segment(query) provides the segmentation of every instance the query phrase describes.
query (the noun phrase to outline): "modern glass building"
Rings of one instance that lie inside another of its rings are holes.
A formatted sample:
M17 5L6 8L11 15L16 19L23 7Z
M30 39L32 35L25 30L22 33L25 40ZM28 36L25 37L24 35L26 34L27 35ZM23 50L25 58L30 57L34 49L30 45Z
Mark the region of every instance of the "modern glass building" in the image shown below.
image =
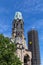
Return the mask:
M40 54L39 45L38 34L37 30L32 30L28 32L28 47L29 51L33 52L32 53L32 57L31 64L34 65L40 65Z

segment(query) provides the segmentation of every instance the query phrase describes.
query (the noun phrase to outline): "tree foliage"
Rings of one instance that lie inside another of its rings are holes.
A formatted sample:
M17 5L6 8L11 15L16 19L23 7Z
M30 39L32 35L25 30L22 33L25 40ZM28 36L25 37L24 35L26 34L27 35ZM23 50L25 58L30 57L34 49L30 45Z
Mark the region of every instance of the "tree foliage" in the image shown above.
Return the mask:
M21 61L19 59L15 54L16 49L16 45L14 43L10 43L10 39L8 37L4 37L1 33L0 35L0 65L22 65Z

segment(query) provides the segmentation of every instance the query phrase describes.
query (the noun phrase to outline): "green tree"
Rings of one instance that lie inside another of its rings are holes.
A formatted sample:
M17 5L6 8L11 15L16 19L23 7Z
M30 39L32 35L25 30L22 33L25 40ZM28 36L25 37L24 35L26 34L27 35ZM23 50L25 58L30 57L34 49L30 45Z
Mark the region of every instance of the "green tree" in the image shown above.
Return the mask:
M4 37L1 33L0 36L0 65L22 65L21 61L19 59L16 55L15 53L16 49L16 45L14 43L10 43L10 39L8 37Z

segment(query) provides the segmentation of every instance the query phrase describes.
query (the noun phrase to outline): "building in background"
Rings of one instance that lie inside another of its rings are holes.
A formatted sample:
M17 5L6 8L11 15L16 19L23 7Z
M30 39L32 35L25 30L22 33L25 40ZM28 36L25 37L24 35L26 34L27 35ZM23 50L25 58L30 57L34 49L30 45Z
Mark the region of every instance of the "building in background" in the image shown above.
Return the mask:
M28 48L30 52L31 50L32 54L32 58L31 63L32 61L31 65L40 65L40 55L39 46L38 33L36 30L32 30L28 32Z

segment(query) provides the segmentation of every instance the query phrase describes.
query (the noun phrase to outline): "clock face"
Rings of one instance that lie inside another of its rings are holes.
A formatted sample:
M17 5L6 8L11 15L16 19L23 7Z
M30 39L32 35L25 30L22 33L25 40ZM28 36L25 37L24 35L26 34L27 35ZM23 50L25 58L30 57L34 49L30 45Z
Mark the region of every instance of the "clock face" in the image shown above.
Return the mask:
M15 43L20 43L21 45L22 41L20 37L17 37L16 40L17 42Z
M21 35L22 35L20 31L16 31L16 35L21 37Z

